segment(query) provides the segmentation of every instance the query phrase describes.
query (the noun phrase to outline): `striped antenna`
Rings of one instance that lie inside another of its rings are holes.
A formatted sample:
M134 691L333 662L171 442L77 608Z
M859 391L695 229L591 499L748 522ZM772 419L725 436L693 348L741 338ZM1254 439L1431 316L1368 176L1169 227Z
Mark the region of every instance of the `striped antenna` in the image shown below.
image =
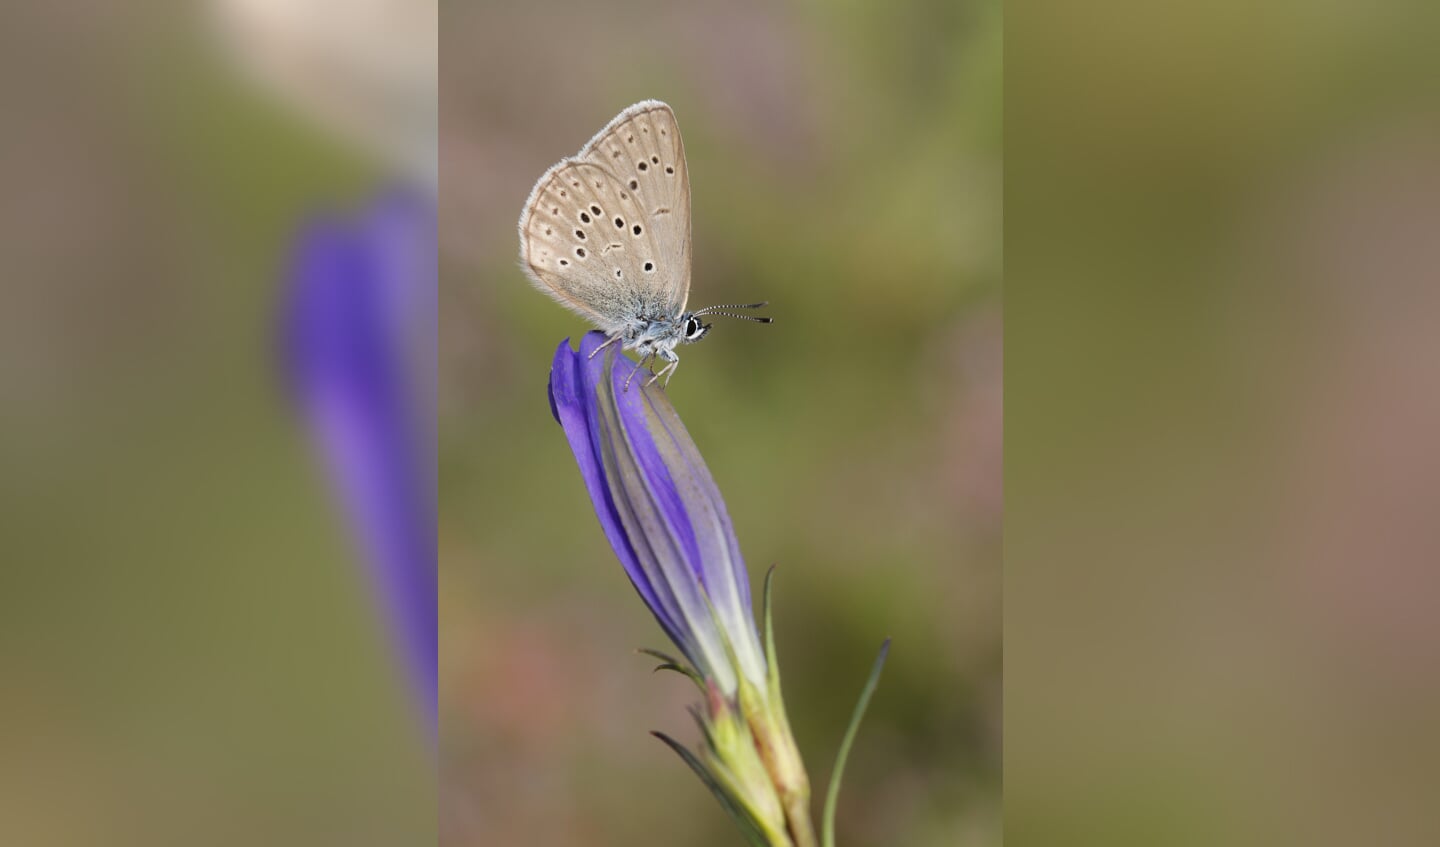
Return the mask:
M761 323L772 323L773 319L769 317L763 317L746 315L724 312L709 312L709 316L723 316Z
M761 308L767 306L769 302L761 302L749 304L739 304L717 305L707 307L693 312L692 315L699 316L727 309L750 309Z

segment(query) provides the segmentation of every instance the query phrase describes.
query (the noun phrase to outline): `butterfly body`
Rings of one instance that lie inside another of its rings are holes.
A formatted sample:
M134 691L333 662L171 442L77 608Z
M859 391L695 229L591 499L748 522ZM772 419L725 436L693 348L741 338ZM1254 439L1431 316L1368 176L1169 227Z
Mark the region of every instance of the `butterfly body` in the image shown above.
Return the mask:
M644 355L654 354L667 361L673 361L669 355L678 344L696 342L707 333L711 326L702 324L690 314L683 314L673 319L660 317L645 319L621 332L621 339L626 349L633 349Z
M551 166L534 186L519 222L522 267L536 287L564 306L586 318L625 348L641 354L642 362L658 358L668 364L662 373L672 374L679 361L674 347L702 339L710 328L698 318L708 310L686 311L690 280L690 193L683 145L673 112L665 103L648 99L622 111L575 155Z

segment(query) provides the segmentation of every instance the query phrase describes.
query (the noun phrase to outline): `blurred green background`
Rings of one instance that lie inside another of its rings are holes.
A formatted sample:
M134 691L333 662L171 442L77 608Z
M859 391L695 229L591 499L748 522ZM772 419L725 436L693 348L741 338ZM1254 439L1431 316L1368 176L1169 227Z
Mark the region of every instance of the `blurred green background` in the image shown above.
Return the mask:
M1006 460L1005 591L1006 841L1018 847L1436 845L1440 838L1435 792L1440 706L1440 521L1440 378L1440 115L1435 84L1440 77L1440 7L1433 3L1307 2L1162 4L1133 0L1079 4L1050 1L1006 4Z
M670 394L723 490L753 576L778 563L776 624L788 706L818 794L822 793L840 736L880 640L895 637L890 663L851 759L838 826L846 847L988 845L1000 843L1001 14L998 2L599 4L542 2L504 7L448 5L441 14L441 832L447 845L736 845L739 835L698 781L647 730L698 740L684 708L694 691L632 650L668 646L605 542L544 392L555 346L588 327L531 288L517 266L515 222L530 187L547 166L576 150L625 105L650 97L671 103L685 138L693 191L693 305L769 299L773 327L721 321L705 343L687 348Z

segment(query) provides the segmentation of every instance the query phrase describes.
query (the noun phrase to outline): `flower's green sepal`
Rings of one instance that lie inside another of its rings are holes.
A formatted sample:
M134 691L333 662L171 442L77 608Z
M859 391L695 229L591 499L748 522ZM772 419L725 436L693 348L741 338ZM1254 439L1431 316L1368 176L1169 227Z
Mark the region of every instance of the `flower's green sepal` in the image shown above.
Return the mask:
M693 753L665 733L652 731L652 735L659 739L672 749L696 774L712 793L741 830L751 847L772 847L759 825L749 813L736 801Z
M661 740L681 758L700 779L720 802L720 806L744 835L744 840L749 841L751 847L770 847L770 844L754 818L737 803L696 756L681 743L662 732L652 732L648 734Z
M779 847L792 847L782 798L777 791L748 722L723 695L713 681L707 685L705 717L707 747L705 761L713 776L727 787L737 802L745 807L760 825L772 845Z
M667 670L679 673L692 680L703 693L705 688L704 680L693 668L683 661L661 651L648 648L641 648L637 652L659 659L662 663L654 668L653 671Z
M754 736L757 748L781 800L790 833L797 847L813 847L816 843L810 811L810 786L807 773L791 730L783 701L771 614L772 587L775 570L773 565L766 574L762 603L762 613L764 621L764 646L768 666L766 690L762 692L742 680L738 693L739 705Z

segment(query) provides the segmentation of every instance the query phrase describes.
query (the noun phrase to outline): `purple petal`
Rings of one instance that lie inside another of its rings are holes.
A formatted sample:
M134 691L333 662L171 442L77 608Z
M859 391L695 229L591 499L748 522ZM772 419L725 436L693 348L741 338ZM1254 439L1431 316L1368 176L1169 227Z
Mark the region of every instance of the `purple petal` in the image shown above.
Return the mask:
M587 369L591 362L589 356L604 338L600 333L591 333L582 339L578 353L570 348L570 338L563 341L557 349L552 366L549 388L549 397L553 416L562 426L605 534L635 588L667 634L689 656L687 641L673 614L673 603L661 599L655 581L642 565L624 529L620 515L611 494L602 459L595 384Z
M612 350L590 359L590 354L606 340L602 333L589 333L575 353L565 344L558 353L551 383L552 410L566 432L606 534L640 594L670 636L697 668L733 691L736 673L728 657L727 644L740 660L741 670L759 686L765 683L765 666L751 612L748 578L723 501L698 451L659 386L644 386L649 374L637 374L627 390L625 383L637 366ZM605 382L607 362L611 381Z
M720 491L682 422L662 391L645 393L648 428L662 449L667 478L675 487L685 519L698 548L691 562L742 665L757 685L763 684L765 669L763 654L754 625L748 575L735 533Z

